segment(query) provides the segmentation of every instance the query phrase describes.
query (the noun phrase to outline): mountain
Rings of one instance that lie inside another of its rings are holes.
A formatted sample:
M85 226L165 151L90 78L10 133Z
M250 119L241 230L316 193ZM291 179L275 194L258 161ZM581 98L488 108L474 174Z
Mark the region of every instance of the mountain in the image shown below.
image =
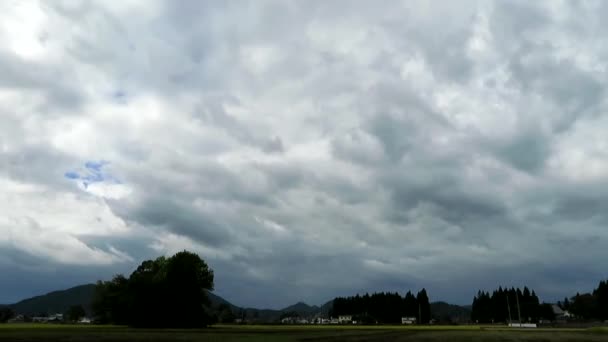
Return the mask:
M87 284L64 290L51 292L47 294L26 299L11 305L0 305L0 307L4 306L8 306L18 314L31 315L35 315L43 313L64 313L70 306L77 305L82 305L86 311L90 313L91 305L95 290L95 284ZM217 307L223 304L228 306L234 311L241 309L221 297L212 293L208 293L212 306Z
M319 308L319 314L324 316L328 316L329 314L329 313L333 307L333 300L330 300Z
M33 315L44 313L48 314L53 313L65 313L69 307L75 305L82 305L85 309L85 311L90 312L90 309L95 287L95 284L87 284L60 291L51 292L47 294L27 299L14 304L10 305L11 309L18 314Z
M227 305L233 311L239 310L240 308L221 297L212 293L213 292L208 292L208 297L211 303L212 308L213 307L217 307L221 305Z
M430 304L431 308L431 312L433 317L441 322L452 322L450 323L466 322L470 319L471 309L466 307L445 303L447 302L434 302Z
M311 306L307 304L302 302L299 302L295 304L285 308L279 311L286 313L292 313L290 312L301 314L299 315L305 316L313 314L319 311L319 307L317 306Z
M42 313L63 313L72 305L82 305L89 314L95 288L95 284L87 284L61 291L57 291L24 300L10 306L17 314L36 315ZM311 306L302 302L297 303L279 310L247 308L243 308L233 304L219 296L209 292L209 297L212 307L216 309L222 305L228 306L233 312L238 317L257 322L278 322L283 316L296 314L303 317L327 316L333 305L333 301L329 301L321 306ZM466 322L470 317L470 308L450 304L443 302L433 302L431 306L431 311L434 318L444 322Z
M95 289L95 284L87 284L60 291L56 291L43 295L30 298L8 306L18 314L31 315L58 313L64 313L70 306L77 305L82 305L89 314L91 311L91 304ZM293 305L280 310L245 308L240 307L233 304L221 297L213 293L209 292L208 294L212 307L217 309L220 306L224 305L229 307L237 317L245 318L251 321L264 322L274 322L279 321L282 315L291 314L295 313L303 317L314 316L321 314L326 315L331 307L331 301L321 307L315 306L311 306L302 302Z

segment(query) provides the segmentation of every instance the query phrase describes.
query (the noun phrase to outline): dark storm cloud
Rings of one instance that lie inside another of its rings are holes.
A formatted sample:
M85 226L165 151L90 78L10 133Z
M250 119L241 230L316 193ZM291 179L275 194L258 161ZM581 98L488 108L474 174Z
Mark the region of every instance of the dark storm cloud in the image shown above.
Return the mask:
M138 208L132 209L129 218L145 226L157 226L177 234L187 236L204 244L215 246L222 246L226 244L230 241L230 236L226 226L219 223L205 213L198 211L192 207L191 203L177 203L171 200L159 198L153 198L143 202Z
M529 284L549 301L587 288L600 279L605 250L608 162L604 98L608 67L601 14L604 4L512 1L450 3L414 1L388 7L365 1L258 2L130 1L118 4L106 2L0 5L0 73L0 232L0 266L14 278L0 287L9 299L45 291L38 284L48 282L48 290L132 270L140 260L188 248L200 253L216 272L218 293L241 305L281 307L303 299L317 305L335 296L375 290L405 291L428 288L432 298L467 304L477 288ZM110 161L103 169L109 176L84 188L75 176L87 161Z

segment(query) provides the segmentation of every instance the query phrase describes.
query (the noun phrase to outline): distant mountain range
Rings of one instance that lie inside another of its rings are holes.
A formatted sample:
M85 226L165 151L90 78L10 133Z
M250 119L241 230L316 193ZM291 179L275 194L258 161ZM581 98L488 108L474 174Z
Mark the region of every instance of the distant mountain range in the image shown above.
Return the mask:
M43 295L30 298L8 306L17 314L32 315L58 313L66 312L69 307L75 305L82 305L89 314L91 310L91 304L95 289L95 284L87 284L60 291L56 291ZM237 316L243 316L252 321L265 322L276 322L283 316L296 314L303 317L322 316L327 316L334 302L330 301L321 306L313 306L300 302L280 310L245 308L234 305L223 298L209 292L209 298L213 307L224 305L228 306ZM433 317L441 320L466 321L470 316L470 308L450 304L443 302L435 302L430 304Z
M65 290L51 292L45 295L38 296L23 300L17 303L8 306L17 314L32 315L37 315L43 313L65 313L72 305L82 305L88 313L91 311L91 304L95 288L95 284L88 284L75 287Z

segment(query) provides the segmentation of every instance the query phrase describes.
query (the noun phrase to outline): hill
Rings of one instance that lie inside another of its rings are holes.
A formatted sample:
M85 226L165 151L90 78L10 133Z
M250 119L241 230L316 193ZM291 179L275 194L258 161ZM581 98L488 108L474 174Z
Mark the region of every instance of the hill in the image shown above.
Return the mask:
M10 306L17 314L34 315L45 313L64 313L71 305L82 305L89 314L91 310L91 304L95 289L95 284L87 284L60 291L56 291L24 300ZM333 301L329 301L320 307L315 305L311 306L302 302L297 303L279 310L248 308L243 308L233 304L221 297L210 292L209 297L212 307L217 308L221 305L227 305L237 317L241 317L251 321L262 322L278 322L282 316L296 314L302 317L327 316L333 305ZM466 322L470 317L470 308L450 304L443 302L433 302L431 306L432 317L443 322Z
M95 284L87 284L64 290L51 292L47 294L30 298L8 306L18 314L31 315L58 313L64 313L70 306L77 305L82 305L89 314L91 313L91 304L94 294L95 288ZM212 308L217 308L221 305L226 305L239 317L247 318L249 320L261 322L275 322L279 320L282 315L296 313L303 317L314 316L321 314L327 314L331 306L331 301L321 307L315 306L311 306L302 302L293 305L280 310L245 308L240 307L233 304L219 296L209 292L208 293Z
M467 322L470 318L471 313L471 309L466 307L451 304L444 302L434 302L430 304L431 308L431 312L433 317L441 322L449 323L458 323Z
M319 307L317 306L311 306L307 304L302 302L299 302L295 304L287 307L279 311L287 313L292 312L297 313L303 316L306 316L314 314L319 311Z
M43 295L23 300L10 306L12 310L19 314L30 315L58 313L66 312L69 307L75 305L82 305L88 313L90 311L91 303L94 293L95 285L91 284L87 284L60 291L56 291Z
M70 306L77 305L82 305L86 311L90 313L91 305L95 290L95 284L87 284L64 290L51 292L47 294L26 299L11 305L0 305L0 307L8 306L18 314L31 315L35 315L43 313L64 313ZM223 304L228 305L234 312L240 308L213 293L209 293L209 298L213 307L216 307Z

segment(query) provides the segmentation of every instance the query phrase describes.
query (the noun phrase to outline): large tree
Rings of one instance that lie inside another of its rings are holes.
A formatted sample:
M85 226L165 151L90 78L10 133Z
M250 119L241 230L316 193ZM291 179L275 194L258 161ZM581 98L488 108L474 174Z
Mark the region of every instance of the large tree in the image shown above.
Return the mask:
M182 251L169 258L161 257L154 260L146 260L132 273L128 279L122 276L116 276L111 282L98 282L93 308L98 320L105 323L124 324L136 327L167 328L189 328L204 327L211 321L207 311L209 303L207 291L213 290L214 273L199 256L190 252Z

